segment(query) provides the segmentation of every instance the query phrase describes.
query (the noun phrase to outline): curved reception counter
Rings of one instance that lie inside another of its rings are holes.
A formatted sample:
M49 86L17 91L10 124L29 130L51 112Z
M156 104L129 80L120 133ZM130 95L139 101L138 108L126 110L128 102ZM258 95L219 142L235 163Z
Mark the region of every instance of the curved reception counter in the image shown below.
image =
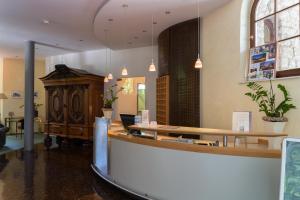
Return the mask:
M207 146L191 143L190 140L183 142L167 136L160 135L157 131L154 133L159 135L153 139L150 137L140 137L126 134L120 126L114 126L109 130L105 119L97 117L94 138L94 162L92 167L97 174L112 184L124 190L144 199L167 200L238 200L274 200L278 199L279 194L281 159L281 151L264 148L255 147L251 148L243 148Z

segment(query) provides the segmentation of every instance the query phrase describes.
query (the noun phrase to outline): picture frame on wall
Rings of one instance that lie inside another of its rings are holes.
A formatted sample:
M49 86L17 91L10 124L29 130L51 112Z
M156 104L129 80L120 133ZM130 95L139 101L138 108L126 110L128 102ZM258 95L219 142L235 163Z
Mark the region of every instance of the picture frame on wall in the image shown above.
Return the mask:
M13 90L12 92L11 90L11 98L16 99L22 99L23 97L23 96L22 92L17 90Z

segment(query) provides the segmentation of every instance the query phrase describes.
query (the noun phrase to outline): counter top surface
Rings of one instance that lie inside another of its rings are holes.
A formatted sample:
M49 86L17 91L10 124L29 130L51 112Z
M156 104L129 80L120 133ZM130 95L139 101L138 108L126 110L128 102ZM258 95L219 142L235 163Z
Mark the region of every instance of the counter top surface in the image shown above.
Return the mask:
M145 131L154 131L160 133L172 133L185 134L204 135L225 136L237 136L258 137L284 137L289 135L285 133L274 133L254 132L241 132L229 130L215 129L204 128L188 127L173 126L167 125L148 126L142 125L133 125L129 127L131 129Z
M249 148L241 147L218 147L206 146L194 144L182 143L178 142L164 141L160 140L166 138L166 136L159 136L157 140L142 138L131 135L124 134L122 130L117 128L113 128L112 130L109 130L109 137L120 140L137 144L150 146L159 148L163 148L182 151L186 151L203 153L216 154L224 155L239 156L251 157L274 158L281 158L281 151L279 150L269 149L265 146L256 144L257 145L249 145L248 144Z

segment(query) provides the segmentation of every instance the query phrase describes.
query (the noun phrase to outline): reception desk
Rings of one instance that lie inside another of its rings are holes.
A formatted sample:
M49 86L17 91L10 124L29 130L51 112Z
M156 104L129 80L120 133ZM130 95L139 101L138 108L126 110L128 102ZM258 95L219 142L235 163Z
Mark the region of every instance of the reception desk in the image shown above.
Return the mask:
M151 139L127 135L123 130L121 126L112 126L109 131L106 120L102 118L97 118L94 139L94 162L92 167L98 175L112 184L143 199L168 200L218 200L222 199L227 200L274 200L278 199L279 191L281 160L281 151L255 146L248 148L242 148L206 146L179 142L171 139L167 136L161 136L156 128L147 130L157 133L156 139ZM141 130L146 127L140 127ZM233 134L228 132L228 135Z

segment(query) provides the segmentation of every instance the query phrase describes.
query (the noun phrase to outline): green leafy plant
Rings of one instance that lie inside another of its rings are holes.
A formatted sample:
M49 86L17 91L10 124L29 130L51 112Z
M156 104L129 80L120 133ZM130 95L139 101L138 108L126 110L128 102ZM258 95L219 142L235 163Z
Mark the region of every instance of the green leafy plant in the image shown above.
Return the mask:
M34 103L34 110L38 110L39 107L43 105L43 104L38 103ZM25 105L21 105L20 108L23 108L24 106Z
M123 87L122 87L119 89L115 91L114 88L118 86L115 84L108 88L106 92L105 91L105 95L103 95L104 107L104 108L109 109L111 109L114 102L118 99L117 94L123 90Z
M283 100L278 104L276 104L276 94L275 94L273 89L272 80L270 80L270 89L268 90L259 84L255 82L251 82L247 84L247 87L251 89L254 92L249 92L245 94L245 95L250 97L252 100L258 104L260 112L264 112L266 116L263 117L264 120L274 122L287 121L287 118L283 116L291 109L297 109L295 108L297 107L292 104L292 99L289 94L284 85L280 84L277 85L277 88L282 92L283 96Z

